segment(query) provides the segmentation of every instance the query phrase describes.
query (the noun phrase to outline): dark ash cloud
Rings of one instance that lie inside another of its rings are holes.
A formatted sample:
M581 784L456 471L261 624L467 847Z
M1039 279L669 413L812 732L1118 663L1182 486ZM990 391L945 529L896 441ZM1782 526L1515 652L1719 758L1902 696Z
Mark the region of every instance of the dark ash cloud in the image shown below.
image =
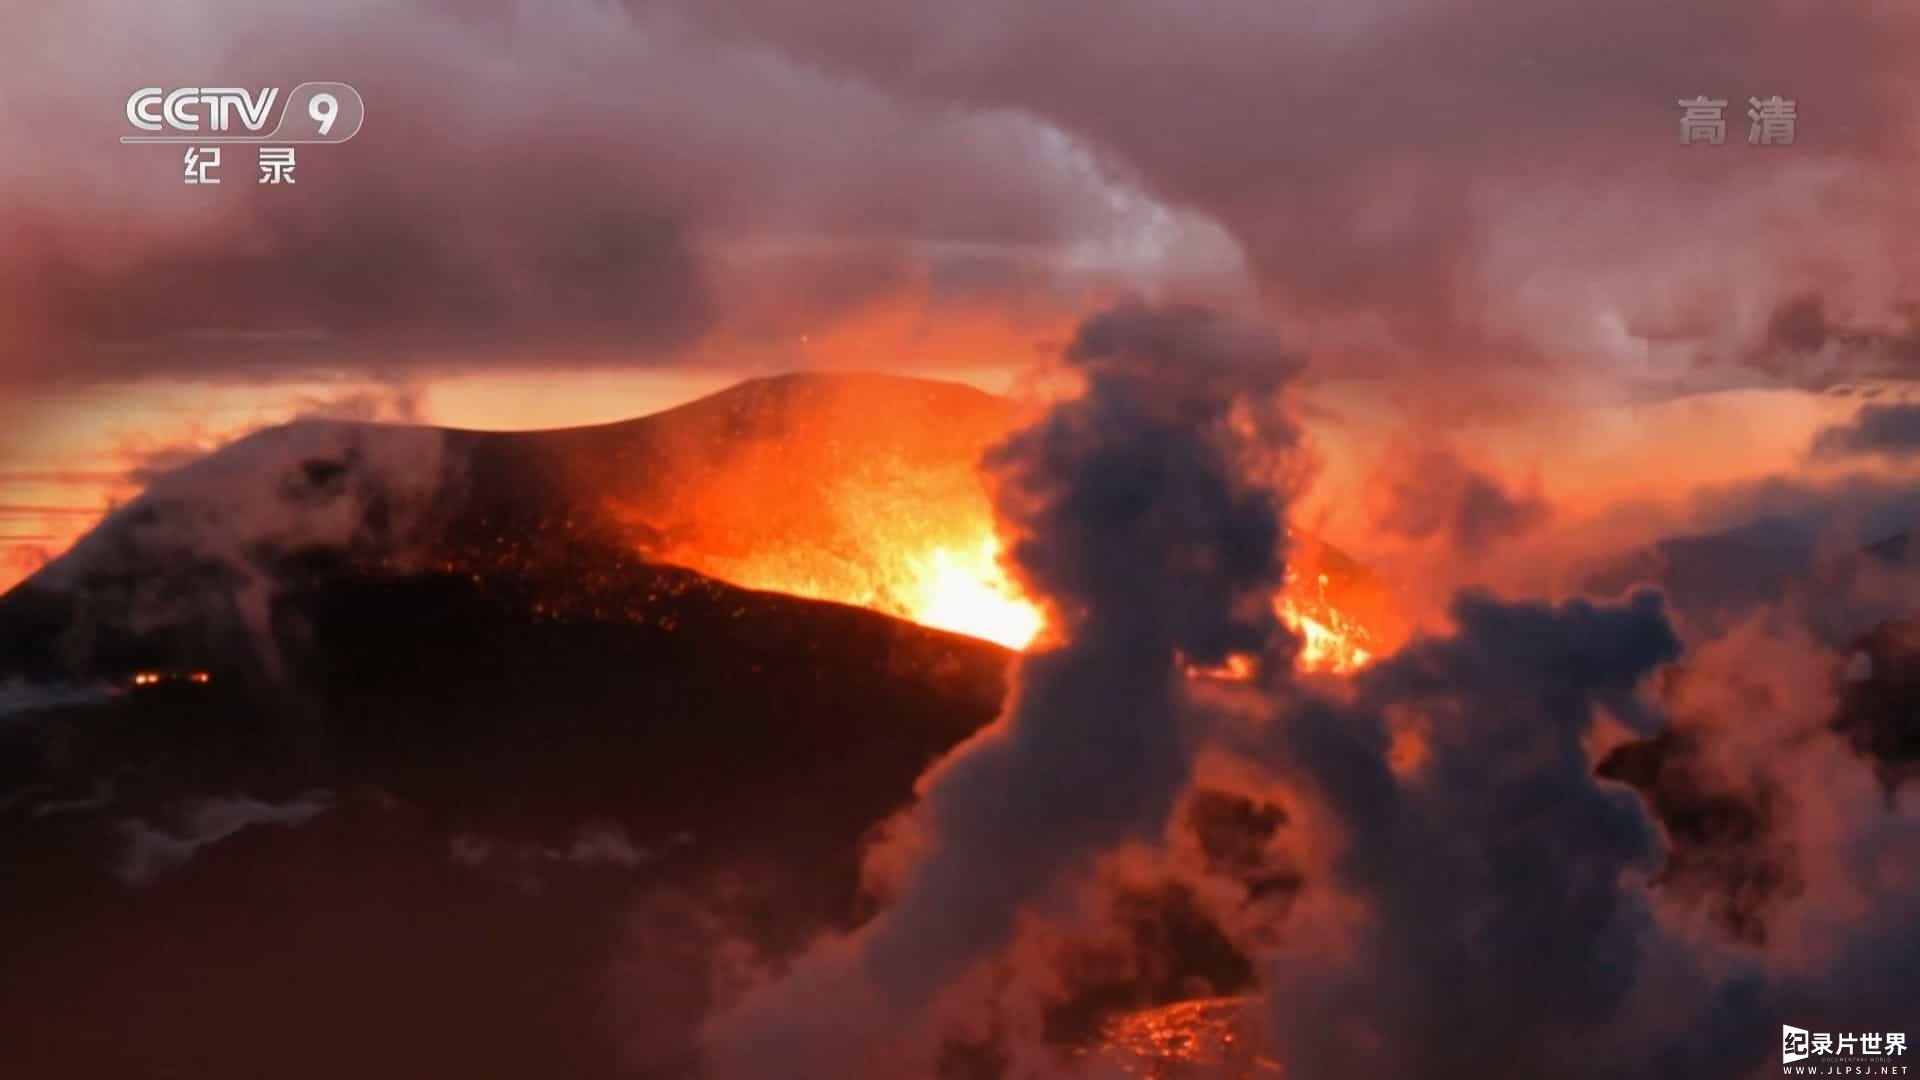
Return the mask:
M1895 304L1876 321L1836 320L1829 312L1827 299L1822 293L1810 292L1787 298L1774 309L1759 340L1746 361L1758 370L1808 389L1826 391L1841 389L1862 381L1912 379L1920 375L1920 307L1910 302Z
M1269 405L1298 367L1267 333L1199 310L1125 305L1086 322L1064 356L1085 379L1085 390L987 455L1001 526L1011 533L1010 562L1030 593L1046 601L1063 641L1022 655L1002 718L923 776L911 823L924 851L896 880L887 909L848 940L821 946L792 972L710 1025L706 1044L720 1075L847 1075L911 1031L945 985L1007 946L1021 912L1120 843L1150 840L1162 830L1188 777L1193 747L1180 717L1191 707L1183 664L1219 665L1233 652L1287 659L1292 647L1268 600L1282 583L1283 493L1252 479L1254 459L1289 448L1298 435Z
M1598 1053L1606 1037L1592 1034L1614 1020L1634 989L1654 920L1650 902L1633 878L1657 869L1662 849L1656 828L1633 791L1595 779L1584 743L1600 709L1642 733L1656 729L1660 718L1639 695L1645 679L1681 652L1657 594L1643 593L1620 605L1510 603L1471 593L1456 600L1454 636L1420 640L1362 673L1352 704L1308 700L1275 723L1273 745L1259 752L1312 799L1300 812L1345 838L1337 857L1306 869L1318 898L1304 899L1269 970L1271 1017L1290 1068L1304 1075L1456 1075L1495 1059L1524 1074L1615 1076L1622 1064ZM1402 773L1390 760L1392 711L1425 716L1426 759L1416 773ZM1336 897L1350 893L1368 914L1358 930L1339 927Z
M1892 404L1869 404L1862 407L1848 423L1831 426L1817 433L1812 443L1810 453L1816 458L1882 457L1892 459L1908 458L1920 449L1920 404L1896 403Z
M1087 322L1067 352L1086 389L993 453L998 513L1024 584L1054 608L1065 640L1024 656L1002 719L923 776L875 918L849 936L833 938L711 1020L704 1041L717 1075L869 1075L910 1074L970 1024L989 1068L1041 1069L1121 1010L1160 1003L1186 978L1193 993L1254 993L1275 1058L1299 1076L1464 1076L1495 1063L1514 1074L1570 1076L1745 1074L1772 1046L1749 1036L1789 1017L1861 1016L1847 1023L1896 1027L1903 974L1887 958L1913 955L1920 892L1881 887L1920 866L1920 830L1911 800L1889 803L1879 773L1832 730L1826 654L1805 628L1775 642L1771 626L1693 657L1701 670L1673 691L1683 645L1663 594L1641 589L1616 602L1507 600L1480 590L1456 596L1446 631L1422 634L1342 681L1289 677L1291 650L1261 594L1281 580L1283 492L1271 454L1292 448L1291 427L1242 408L1280 389L1291 364L1241 324L1186 309L1127 306ZM1609 744L1663 738L1670 704L1687 718L1671 775L1634 776L1599 765ZM1744 512L1762 504L1816 515L1834 491L1783 484L1726 494ZM1125 886L1102 893L1103 870L1132 858L1164 872L1150 903ZM1238 652L1261 658L1253 679L1226 685L1182 673ZM1073 942L1104 926L1108 947L1031 955L1035 925ZM983 1036L971 996L986 976L1004 981Z
M1374 526L1390 534L1421 542L1437 539L1459 554L1482 555L1498 544L1519 537L1546 523L1552 508L1538 492L1512 490L1491 474L1471 466L1456 453L1445 448L1427 448L1403 453L1390 460L1377 479L1379 501L1374 518Z

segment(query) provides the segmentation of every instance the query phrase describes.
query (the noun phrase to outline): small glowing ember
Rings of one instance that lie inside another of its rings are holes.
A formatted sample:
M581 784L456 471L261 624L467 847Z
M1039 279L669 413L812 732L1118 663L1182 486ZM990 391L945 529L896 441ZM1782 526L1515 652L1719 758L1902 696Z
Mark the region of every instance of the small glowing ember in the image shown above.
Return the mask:
M135 687L153 687L171 683L188 683L196 685L208 685L211 681L210 673L203 671L169 672L154 671L135 672L130 678L131 685Z
M1250 680L1255 675L1256 665L1254 658L1245 654L1235 653L1229 655L1223 664L1212 666L1190 664L1186 665L1186 673L1191 677L1241 682Z

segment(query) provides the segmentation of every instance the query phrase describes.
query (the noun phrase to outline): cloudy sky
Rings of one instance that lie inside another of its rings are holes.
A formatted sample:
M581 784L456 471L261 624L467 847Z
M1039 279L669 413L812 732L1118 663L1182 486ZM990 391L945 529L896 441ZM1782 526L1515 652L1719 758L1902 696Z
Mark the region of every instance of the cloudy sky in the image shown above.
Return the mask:
M1120 295L1206 302L1272 323L1308 357L1311 428L1330 459L1321 502L1407 432L1448 434L1563 500L1661 471L1663 483L1716 481L1795 465L1820 427L1920 373L1913 235L1920 10L1859 0L1616 0L1343 0L1280 5L1238 0L1191 12L1149 2L812 5L795 0L338 3L75 0L0 11L0 81L14 104L0 120L0 563L2 585L58 549L151 467L259 424L313 412L494 427L564 424L641 413L759 372L824 366L914 371L1009 387L1090 311ZM230 148L221 186L184 185L178 147L120 145L126 96L139 86L290 86L309 79L350 81L367 100L367 125L351 144L302 148L294 186L255 185L246 148ZM1747 99L1780 94L1799 107L1792 146L1748 145ZM1679 98L1727 99L1725 145L1681 145Z

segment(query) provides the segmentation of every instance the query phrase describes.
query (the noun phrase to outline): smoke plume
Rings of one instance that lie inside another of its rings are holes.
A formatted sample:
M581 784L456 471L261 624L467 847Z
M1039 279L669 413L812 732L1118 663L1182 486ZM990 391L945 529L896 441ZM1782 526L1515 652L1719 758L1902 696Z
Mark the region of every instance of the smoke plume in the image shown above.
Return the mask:
M1103 851L1159 835L1188 776L1193 746L1180 718L1189 707L1182 663L1216 665L1237 653L1289 655L1268 598L1282 582L1282 492L1252 479L1251 462L1294 439L1270 405L1297 367L1267 334L1196 310L1125 306L1086 322L1064 356L1085 381L1085 391L987 455L1015 571L1054 614L1063 640L1023 657L1003 717L924 776L910 828L924 853L900 875L890 907L853 937L819 946L789 974L713 1025L708 1040L723 1074L750 1076L802 1067L808 1076L838 1076L871 1063L889 1034L911 1029L942 987L1008 943L1018 915Z
M1446 622L1347 678L1299 677L1267 599L1284 577L1282 510L1298 476L1299 442L1278 407L1296 366L1265 334L1192 309L1122 306L1084 324L1064 354L1083 389L986 457L1013 569L1049 610L1058 638L1023 657L1001 719L929 771L869 870L884 884L879 913L855 932L820 940L789 968L709 1019L705 1055L715 1077L920 1075L964 1057L972 1075L1069 1074L1107 1056L1075 1057L1116 1009L1161 1004L1187 989L1257 995L1258 1031L1290 1075L1747 1075L1768 1059L1775 1024L1799 1022L1899 1030L1900 960L1916 950L1911 914L1920 906L1920 825L1911 798L1876 798L1881 775L1831 724L1837 666L1786 608L1775 623L1702 643L1691 668L1664 595L1645 588L1616 601L1510 599L1471 589L1454 597ZM1625 745L1657 767L1628 767L1607 756ZM1249 678L1220 682L1221 665L1236 656ZM1670 704L1685 724L1667 732Z

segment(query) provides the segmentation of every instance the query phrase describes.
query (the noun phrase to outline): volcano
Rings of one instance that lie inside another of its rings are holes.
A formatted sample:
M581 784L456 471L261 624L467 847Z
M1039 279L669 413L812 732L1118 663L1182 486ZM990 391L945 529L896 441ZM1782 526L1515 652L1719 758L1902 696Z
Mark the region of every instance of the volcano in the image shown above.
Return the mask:
M277 624L301 627L276 683L247 675L248 658L213 657L210 683L169 683L9 717L0 741L8 804L0 837L9 865L28 868L3 889L10 943L0 1006L10 1018L4 1056L29 1075L339 1076L344 1075L676 1075L706 987L705 954L741 939L772 958L810 932L858 917L857 852L866 831L910 798L913 779L937 754L994 716L1006 656L998 647L842 606L748 592L683 573L637 570L619 583L648 613L641 621L550 614L528 586L429 573L373 578L341 574L276 599ZM671 998L612 1017L606 1003L631 993Z
M35 870L4 889L12 940L0 1007L12 1019L0 1056L36 1076L642 1075L683 1075L700 1011L727 976L716 957L770 966L812 934L865 917L858 856L930 763L995 717L1011 655L1043 618L1005 578L977 459L1030 414L1012 401L954 384L872 374L766 378L633 422L509 434L310 420L257 432L158 480L0 603L0 738L0 858ZM1365 578L1356 565L1322 552L1294 610L1328 650L1345 625L1326 597Z
M650 588L624 576L638 567L681 567L743 587L851 604L1015 647L1034 639L1043 618L1001 568L990 506L977 466L981 453L1034 414L1027 406L959 384L888 375L818 374L763 378L643 419L587 428L505 433L318 421L262 430L164 477L0 602L0 664L36 680L95 676L204 655L270 667L282 645L273 600L292 584L427 571L528 587L541 611L639 618L635 600ZM1283 600L1285 615L1331 666L1365 657L1367 619L1384 618L1384 589L1352 559L1309 537L1296 537L1292 557L1301 577Z
M573 430L498 433L314 421L263 430L163 478L0 603L0 858L23 868L0 892L9 927L0 1056L33 1077L157 1076L528 1075L683 1077L693 1065L694 1034L709 1003L782 962L823 929L853 927L872 913L860 854L912 798L917 777L998 714L1013 653L1044 620L1005 576L977 463L983 449L1031 416L1021 405L964 386L874 374L765 378L641 420ZM1103 983L1058 1011L1078 1017L1070 1053L1117 1059L1217 1052L1215 1016L1252 975L1211 927L1195 922L1154 981ZM1779 887L1765 858L1724 860L1728 819L1758 837L1766 824L1688 780L1684 740L1626 749L1603 768L1649 791L1683 851L1672 879L1730 896L1729 921L1757 925L1752 895ZM1293 624L1322 657L1354 656L1348 614L1380 610L1384 589L1336 550L1296 536ZM1877 638L1876 667L1848 699L1862 738L1903 753L1910 684ZM1285 819L1276 808L1234 805L1208 830L1207 851L1255 850ZM1300 880L1251 864L1252 894L1285 898ZM980 1048L955 1047L954 1061L991 1060Z
M821 484L857 459L918 477L965 470L971 448L1009 421L999 400L958 386L873 377L772 379L634 423L559 432L491 434L311 422L260 432L161 480L0 603L0 684L29 687L9 696L0 725L0 842L9 865L35 867L2 889L10 928L1 1056L30 1076L679 1075L709 982L710 957L741 941L767 962L812 932L860 917L857 851L865 834L905 802L926 764L996 714L1008 655L1001 647L854 606L742 588L660 560L707 544L723 564L820 524ZM857 396L878 419L849 432L830 419ZM844 537L816 530L814 550L792 558L826 562Z

